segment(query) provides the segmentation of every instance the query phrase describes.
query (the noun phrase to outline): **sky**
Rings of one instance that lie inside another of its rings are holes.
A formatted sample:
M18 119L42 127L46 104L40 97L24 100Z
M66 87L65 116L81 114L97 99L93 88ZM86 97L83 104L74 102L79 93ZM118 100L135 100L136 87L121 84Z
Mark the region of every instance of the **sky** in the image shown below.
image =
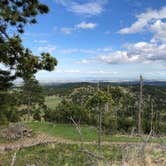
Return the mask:
M166 80L166 0L84 0L41 0L41 2L46 4L49 6L50 10L49 14L38 16L38 23L34 25L30 25L26 26L25 32L22 37L24 45L32 50L35 55L39 55L43 52L50 52L52 56L57 58L58 64L53 72L40 71L36 75L37 79L41 81L51 82L66 81L104 80L112 81L119 80L134 80L138 79L141 73L146 80Z

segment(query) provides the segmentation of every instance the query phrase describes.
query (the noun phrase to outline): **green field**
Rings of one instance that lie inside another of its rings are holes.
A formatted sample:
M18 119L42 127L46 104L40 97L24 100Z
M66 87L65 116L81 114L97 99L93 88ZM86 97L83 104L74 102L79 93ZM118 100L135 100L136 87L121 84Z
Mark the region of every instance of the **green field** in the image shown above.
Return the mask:
M35 133L45 133L52 136L58 137L75 141L79 141L80 139L80 137L75 127L71 124L54 124L43 122L31 122L26 124L31 128L32 128ZM114 142L142 142L142 139L139 137L130 137L126 135L103 135L102 138L103 141ZM81 130L83 137L84 141L97 141L97 130L96 128L91 126L83 125L82 127L81 125ZM151 138L152 143L153 142L157 142L162 141L158 138ZM166 138L164 138L162 139L166 141Z
M42 122L34 121L32 122L26 122L25 125L33 130L33 136L38 135L42 133L47 135L49 136L53 136L53 137L71 141L80 141L80 136L75 127L71 124L54 124L46 122ZM130 137L127 135L107 135L103 134L102 137L102 141L109 143L113 142L126 143L131 142L129 143L136 142L143 142L142 138L138 136L134 136ZM88 142L97 142L98 139L98 135L97 130L95 127L86 125L82 125L81 128L81 132L83 137L83 141ZM166 137L160 138L153 137L149 140L152 142L156 143L162 141L166 141ZM8 141L3 139L0 135L0 143L7 143ZM0 128L4 128L6 126L4 126Z
M62 99L59 97L55 95L51 96L47 96L45 100L45 104L51 109L52 109L56 108L61 101Z

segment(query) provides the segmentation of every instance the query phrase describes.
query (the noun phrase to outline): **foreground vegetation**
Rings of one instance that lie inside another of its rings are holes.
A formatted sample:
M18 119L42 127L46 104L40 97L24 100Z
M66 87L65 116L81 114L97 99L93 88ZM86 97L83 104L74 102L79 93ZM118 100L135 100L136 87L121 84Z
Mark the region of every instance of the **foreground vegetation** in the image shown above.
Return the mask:
M15 163L16 166L22 166L27 164L31 165L50 166L70 166L77 165L75 166L89 165L88 162L88 156L84 153L80 151L81 149L79 145L57 144L51 144L47 145L40 145L33 147L25 149L19 151L17 155L17 159ZM121 148L119 147L113 147L103 146L102 149L104 156L109 160L116 160L116 161L121 159ZM0 163L3 165L10 165L11 161L11 157L13 153L14 152L7 152L0 155ZM87 145L88 150L97 153L95 145Z
M17 156L15 162L15 166L31 165L50 166L74 166L72 165L81 166L88 166L97 164L102 165L104 164L109 165L113 164L122 165L131 161L132 163L135 162L135 165L142 165L146 163L148 165L153 163L155 165L156 160L157 162L162 164L166 155L164 148L164 145L160 147L160 144L153 144L145 143L145 147L143 140L138 137L119 136L103 135L103 141L107 141L107 145L103 143L99 150L95 141L97 138L97 133L95 127L85 126L81 126L81 132L83 136L83 144L81 144L79 134L74 126L66 124L52 124L44 122L29 122L25 125L32 129L33 129L33 133L32 138L35 138L43 133L49 136L54 137L59 139L53 143L47 143L36 145L37 146L28 147L18 150L17 149L3 152L0 152L0 161L1 165L10 165L14 154L16 153ZM151 142L161 142L161 139L157 138L153 138L148 140ZM8 144L8 143L2 139L1 138L1 142ZM135 144L135 142L141 143L142 141L143 144ZM163 143L166 139L166 138L162 138ZM112 144L112 142L117 142L117 144ZM19 144L19 140L15 141ZM87 145L87 140L89 142ZM15 144L14 140L13 144ZM26 144L26 137L25 142Z

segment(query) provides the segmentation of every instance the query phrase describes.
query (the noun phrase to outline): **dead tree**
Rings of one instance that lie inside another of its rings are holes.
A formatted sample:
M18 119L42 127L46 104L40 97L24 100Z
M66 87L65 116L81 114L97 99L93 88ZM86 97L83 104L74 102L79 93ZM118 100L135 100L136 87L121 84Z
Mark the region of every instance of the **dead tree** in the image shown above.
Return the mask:
M139 104L138 119L138 134L141 134L142 130L141 123L142 119L143 105L143 78L141 74L140 77L140 89L139 100Z
M105 112L108 112L109 110L109 103L108 101L105 105ZM107 92L109 95L109 84L107 87Z
M152 98L150 99L151 105L151 121L150 128L153 133L153 124L154 112L153 103L153 99Z
M88 159L88 162L84 164L87 165L85 164L99 166L99 161L102 161L103 165L104 166L108 166L108 161L106 159L101 153L97 154L90 151L86 148L84 143L83 136L81 130L81 128L73 118L71 117L70 119L73 123L80 137L81 147L81 149L77 151L83 153L86 155L87 155Z
M102 127L102 112L100 107L99 106L99 102L97 106L98 118L98 126L99 124L98 129L98 147L100 150L101 145L101 141ZM97 87L97 91L99 91L100 90L99 83L98 83Z

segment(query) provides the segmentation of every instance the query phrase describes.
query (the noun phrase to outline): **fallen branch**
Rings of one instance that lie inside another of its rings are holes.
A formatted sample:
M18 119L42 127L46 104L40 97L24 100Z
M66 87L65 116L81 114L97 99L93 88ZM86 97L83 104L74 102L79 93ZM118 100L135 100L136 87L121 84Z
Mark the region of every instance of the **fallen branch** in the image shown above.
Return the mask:
M15 164L16 159L17 155L17 153L20 149L19 147L15 152L12 158L12 160L10 166L14 166Z

